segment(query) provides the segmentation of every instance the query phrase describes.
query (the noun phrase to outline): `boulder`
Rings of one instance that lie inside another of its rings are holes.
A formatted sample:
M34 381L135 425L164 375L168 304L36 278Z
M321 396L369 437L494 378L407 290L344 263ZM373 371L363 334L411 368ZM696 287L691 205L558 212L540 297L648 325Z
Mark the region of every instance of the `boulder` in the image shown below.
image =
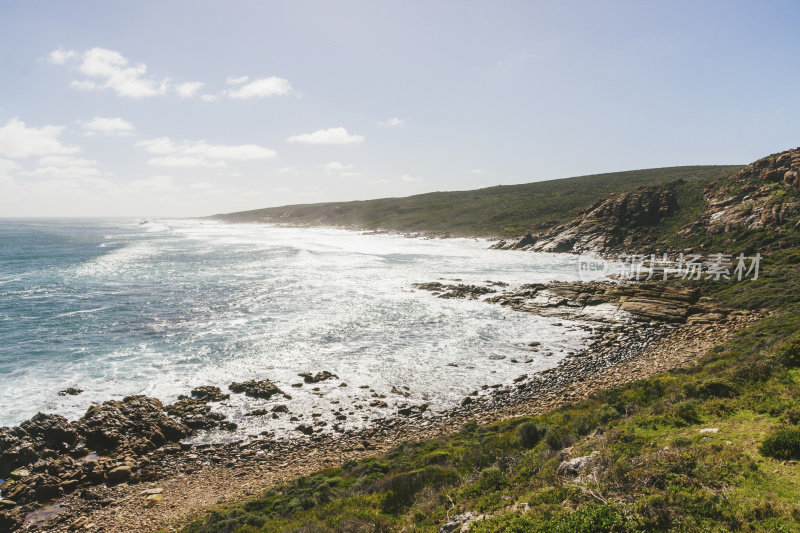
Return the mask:
M287 395L284 392L269 380L262 380L260 381L250 380L243 382L234 382L229 385L229 389L235 393L244 393L248 396L257 398L268 399L277 394Z

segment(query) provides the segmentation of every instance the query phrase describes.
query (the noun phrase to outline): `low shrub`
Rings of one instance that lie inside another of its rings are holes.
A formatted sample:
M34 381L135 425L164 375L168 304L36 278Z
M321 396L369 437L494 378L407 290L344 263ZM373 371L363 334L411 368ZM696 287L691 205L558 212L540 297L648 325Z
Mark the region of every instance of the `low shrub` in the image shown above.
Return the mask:
M529 449L534 447L539 443L546 433L546 428L545 428L534 422L527 422L518 427L518 435L524 448Z
M800 367L800 336L796 336L784 344L778 349L777 354L780 361L786 366L791 368L796 367Z
M781 428L764 440L759 448L762 455L782 460L795 459L800 459L800 429L796 428Z
M726 380L716 378L707 380L701 383L697 389L698 396L708 398L731 398L737 395L738 393L737 389L731 383Z

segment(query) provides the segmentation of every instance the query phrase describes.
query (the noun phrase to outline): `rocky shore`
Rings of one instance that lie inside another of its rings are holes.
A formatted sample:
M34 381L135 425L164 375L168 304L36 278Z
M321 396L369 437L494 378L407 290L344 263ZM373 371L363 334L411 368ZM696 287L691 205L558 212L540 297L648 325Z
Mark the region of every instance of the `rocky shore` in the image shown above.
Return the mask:
M147 531L173 525L208 505L242 497L291 478L390 448L403 440L437 437L459 430L468 420L484 422L542 412L589 395L594 391L690 364L712 347L758 317L718 307L694 289L680 289L657 284L559 283L526 285L512 289L500 282L470 285L434 282L416 286L441 298L468 298L557 319L578 319L591 335L587 348L566 357L556 367L540 373L522 374L511 382L484 386L465 396L458 406L443 412L431 412L426 404L409 403L383 416L376 416L365 429L332 431L323 424L297 424L297 438L278 439L269 434L222 444L193 444L185 439L202 430L233 431L237 426L211 407L233 393L262 398L291 396L268 380L231 383L228 391L203 385L167 407L155 398L133 396L91 407L81 419L71 422L57 415L39 414L17 427L0 429L0 529L119 531ZM305 384L315 384L337 378L325 370L301 375Z

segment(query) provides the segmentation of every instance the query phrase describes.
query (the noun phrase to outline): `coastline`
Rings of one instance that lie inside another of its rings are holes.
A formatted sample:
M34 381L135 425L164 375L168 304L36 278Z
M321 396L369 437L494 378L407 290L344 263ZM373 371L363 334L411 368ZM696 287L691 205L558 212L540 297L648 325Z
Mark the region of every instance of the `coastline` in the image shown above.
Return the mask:
M461 406L433 415L419 411L376 420L371 428L337 435L323 434L282 441L264 439L215 445L168 444L137 456L128 452L97 458L97 467L106 472L92 483L81 483L59 499L59 507L41 510L32 502L14 512L19 520L24 513L30 526L40 521L41 530L62 531L79 528L108 531L149 531L156 528L173 528L214 504L239 500L270 486L350 460L385 452L403 441L437 438L457 432L468 421L487 423L544 412L584 398L598 390L619 385L696 362L707 351L759 316L721 309L710 302L699 301L699 294L671 289L654 289L649 286L569 282L529 286L487 298L489 303L509 306L517 311L566 318L578 317L597 321L590 345L584 350L565 358L553 369L465 397ZM448 287L434 283L434 296L472 298L476 288L446 292ZM136 474L120 483L108 483L108 472L125 465Z

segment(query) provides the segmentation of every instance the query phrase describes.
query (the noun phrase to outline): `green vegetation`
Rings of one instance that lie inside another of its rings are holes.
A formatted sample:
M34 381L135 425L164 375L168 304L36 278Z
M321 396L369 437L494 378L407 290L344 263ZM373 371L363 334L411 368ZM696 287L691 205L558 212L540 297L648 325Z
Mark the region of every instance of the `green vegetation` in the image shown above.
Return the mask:
M494 236L513 237L535 230L539 230L570 221L580 211L588 208L596 201L609 195L645 185L668 182L680 179L690 182L705 181L730 174L738 170L741 166L685 166L611 173L569 178L517 185L499 186L469 191L427 193L403 198L392 198L362 201L297 205L254 210L215 216L215 218L232 222L270 222L339 226L355 226L359 228L438 233L456 236Z

